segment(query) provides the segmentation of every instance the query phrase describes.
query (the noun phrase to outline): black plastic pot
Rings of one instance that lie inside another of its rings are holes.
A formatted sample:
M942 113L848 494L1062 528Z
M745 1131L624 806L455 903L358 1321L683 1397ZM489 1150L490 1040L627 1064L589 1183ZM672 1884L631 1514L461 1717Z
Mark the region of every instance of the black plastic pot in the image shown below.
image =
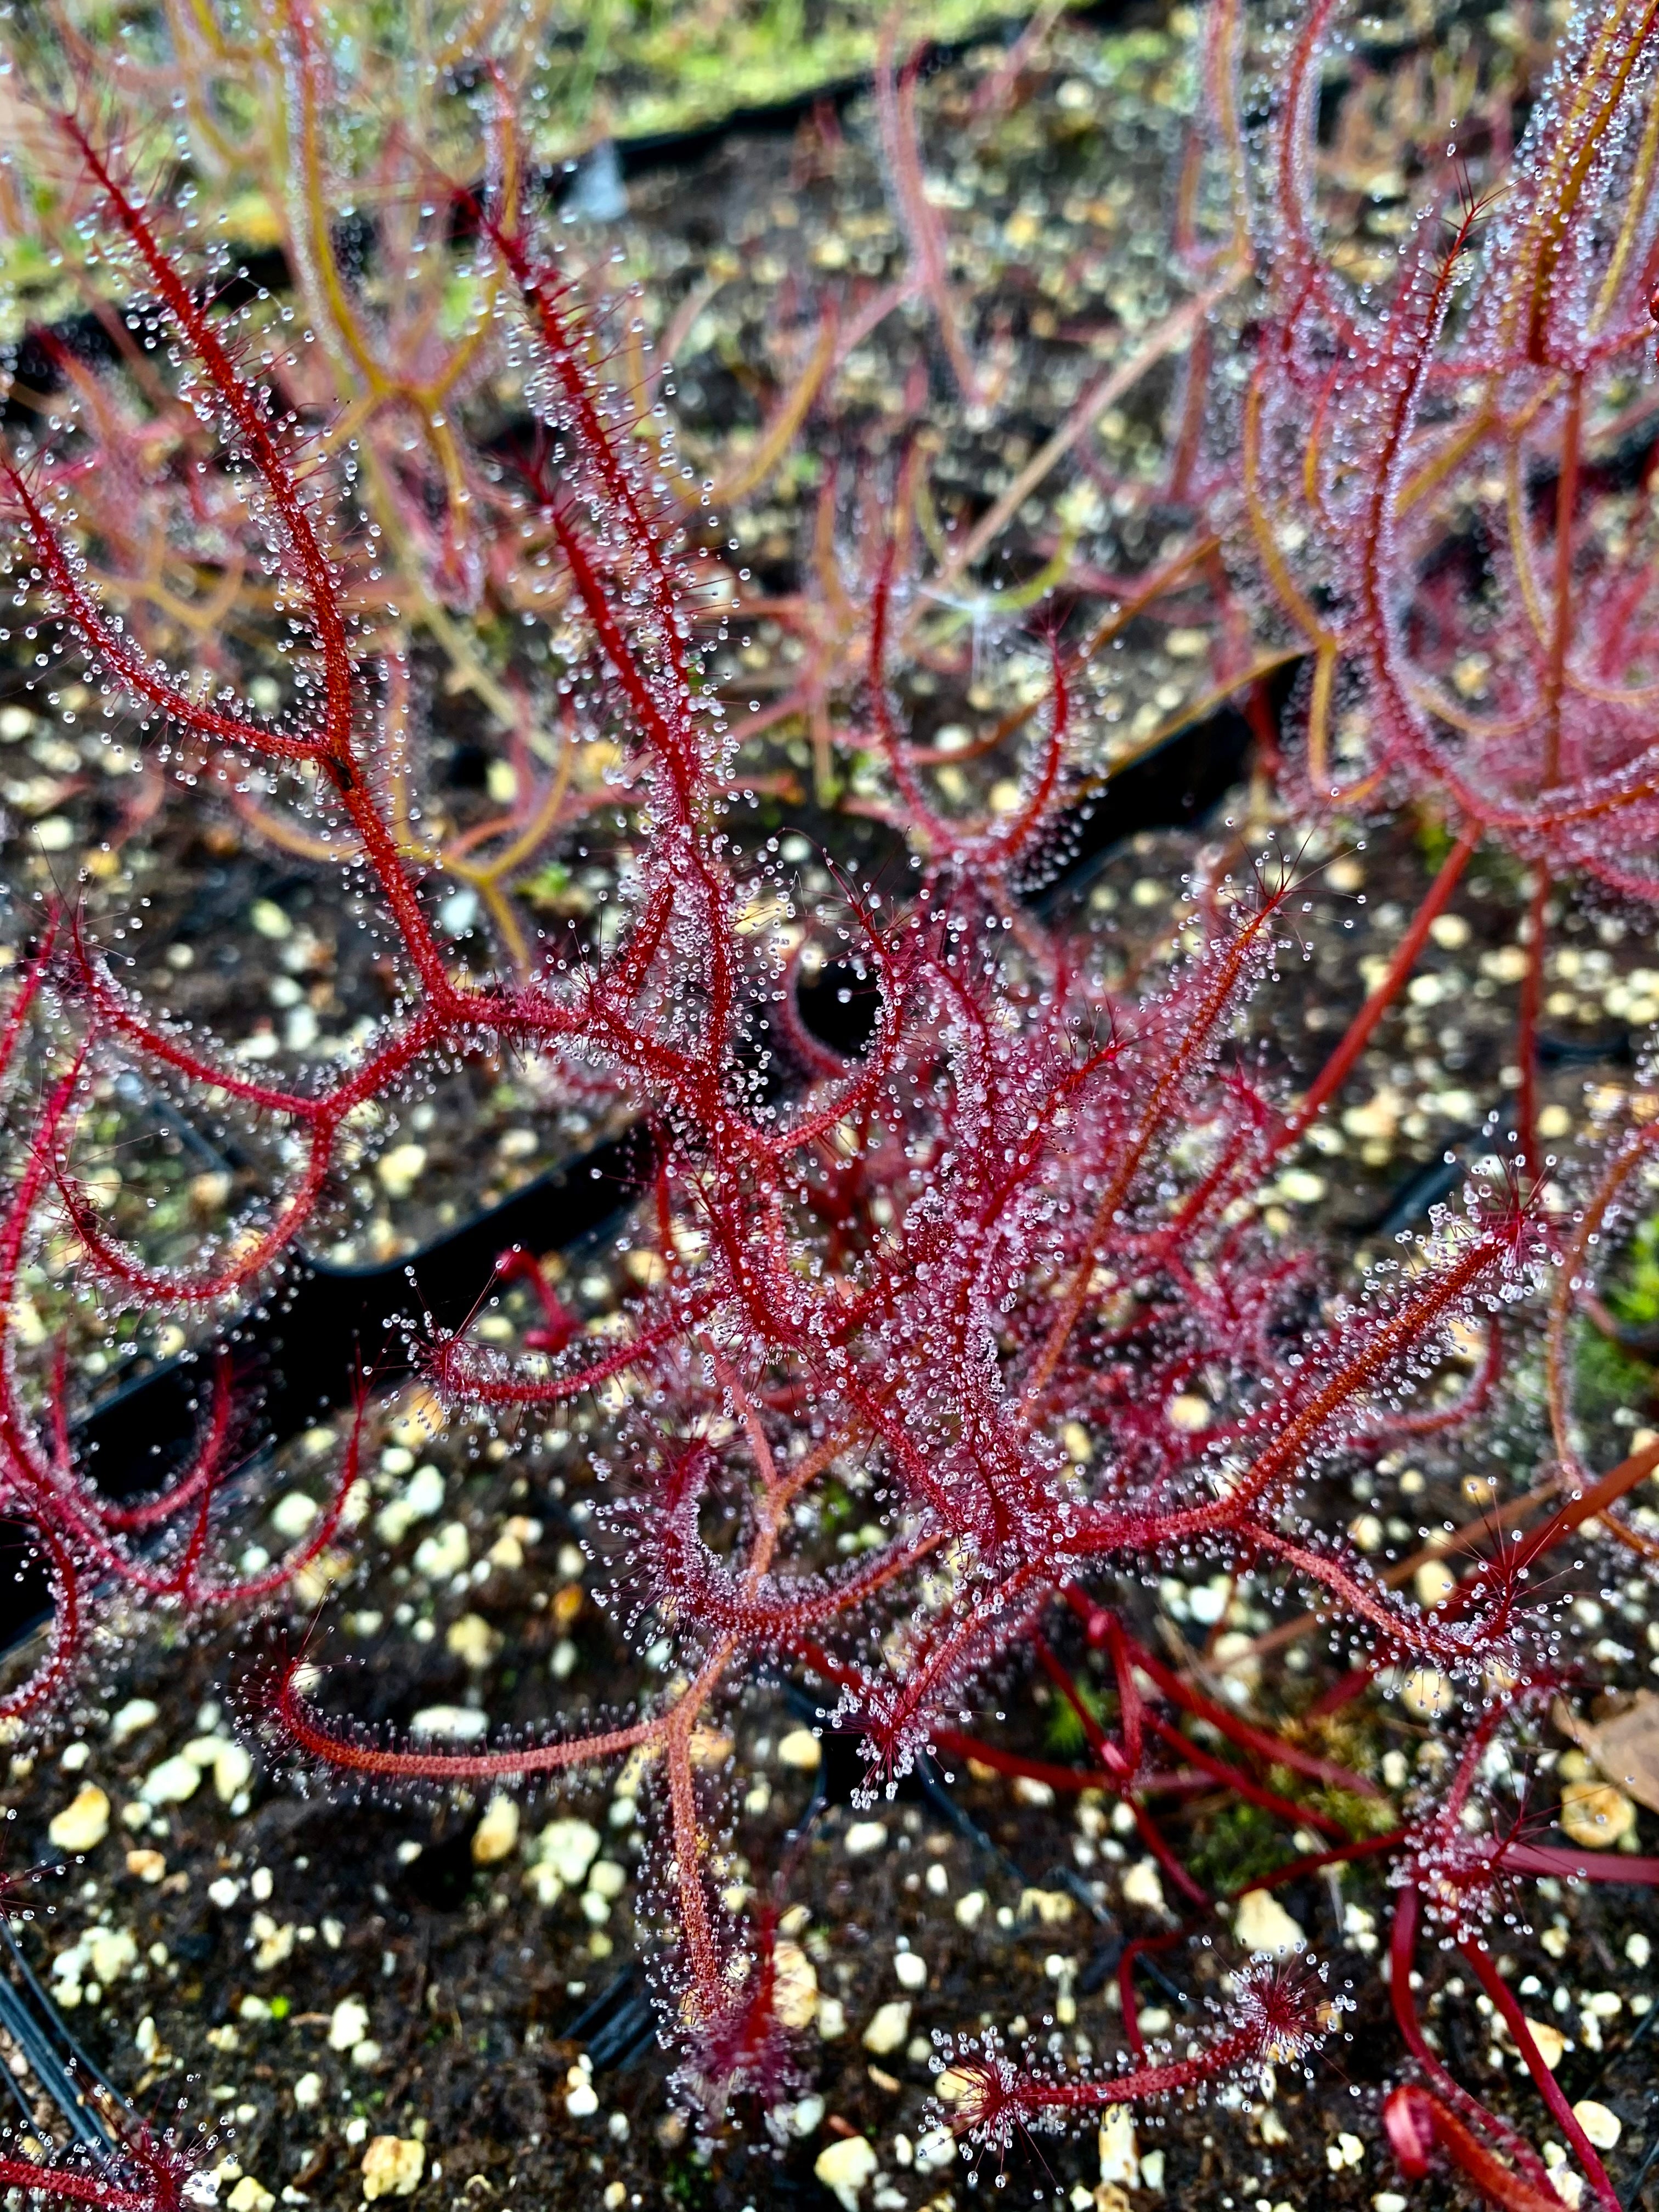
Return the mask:
M491 1285L499 1254L515 1244L539 1253L575 1245L633 1200L654 1153L648 1134L636 1127L553 1170L422 1249L382 1266L343 1267L301 1255L290 1276L260 1303L228 1324L216 1343L160 1363L106 1395L72 1426L79 1465L107 1498L121 1501L160 1488L188 1455L195 1438L216 1351L225 1349L260 1449L276 1447L349 1398L360 1382L408 1372L410 1331L428 1321L446 1328L459 1327ZM48 1589L24 1527L0 1521L0 1650L19 1642L46 1617Z

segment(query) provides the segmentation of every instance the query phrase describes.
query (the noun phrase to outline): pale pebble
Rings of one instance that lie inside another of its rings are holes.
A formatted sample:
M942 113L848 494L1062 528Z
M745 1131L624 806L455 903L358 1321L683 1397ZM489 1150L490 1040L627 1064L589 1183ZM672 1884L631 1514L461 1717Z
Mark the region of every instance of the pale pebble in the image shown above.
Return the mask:
M889 2001L878 2007L865 2031L861 2039L865 2048L878 2057L888 2055L902 2046L908 2038L912 2008L908 2000Z
M362 2161L363 2197L371 2200L385 2195L409 2196L415 2191L422 2178L425 2162L425 2145L419 2140L379 2135L370 2140Z
M875 2150L865 2136L857 2135L839 2139L827 2147L817 2158L813 2169L816 2178L835 2196L844 2212L857 2212L861 2191L876 2173L878 2162Z
M93 1849L106 1837L110 1824L110 1802L106 1794L94 1784L87 1784L50 1822L47 1832L52 1845L60 1850L80 1853Z

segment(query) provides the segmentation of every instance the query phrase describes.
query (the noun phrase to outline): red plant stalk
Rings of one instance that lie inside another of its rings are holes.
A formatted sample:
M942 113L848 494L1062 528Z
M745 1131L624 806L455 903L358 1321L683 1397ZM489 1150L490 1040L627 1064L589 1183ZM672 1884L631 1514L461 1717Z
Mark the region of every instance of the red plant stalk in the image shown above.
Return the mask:
M1307 1967L1255 1966L1243 1972L1231 2009L1235 2024L1211 2036L1191 2057L1130 2067L1115 2075L1066 2077L1020 2069L994 2042L954 2055L949 2063L957 2095L951 2113L953 2124L993 2148L1006 2151L1018 2129L1062 2126L1078 2114L1155 2101L1227 2075L1301 2062L1327 2033L1342 2005L1325 1996L1322 1978Z
M1615 2212L1618 2198L1574 2111L1546 2063L1524 2016L1482 1939L1484 1928L1495 1917L1501 1892L1522 1873L1592 1871L1601 1878L1650 1885L1659 1875L1659 1862L1633 1857L1584 1869L1567 1854L1527 1844L1496 1823L1492 1807L1479 1803L1479 1782L1484 1759L1516 1710L1541 1704L1553 1686L1542 1669L1513 1705L1492 1704L1467 1737L1449 1783L1437 1802L1415 1817L1391 1876L1398 1890L1392 1932L1389 1983L1395 2017L1410 2049L1432 2085L1434 2112L1498 2142L1534 2185L1549 2188L1545 2171L1524 2138L1458 2085L1425 2043L1418 2021L1412 1984L1418 1929L1423 1917L1440 1931L1443 1945L1455 1944L1501 2014L1537 2086L1607 2211ZM1442 2138L1445 2148L1491 2195L1498 2187L1496 2166L1483 2179L1468 2163L1468 2132ZM1390 2132L1399 2154L1404 2121L1397 2116Z
M1543 2056L1516 2000L1507 1987L1485 1946L1471 1937L1458 1946L1504 2021L1534 2083L1572 2147L1605 2212L1622 2212L1622 2207L1599 2156Z
M171 2130L158 2136L146 2123L130 2124L113 2151L98 2154L97 2166L70 2164L62 2155L41 2160L10 2156L0 2157L0 2185L29 2197L89 2206L96 2212L185 2212L185 2206L211 2207L216 2196L213 2177L203 2170L202 2160L213 2139L183 2148L175 2148Z
M1424 2039L1411 1985L1418 1929L1419 1893L1407 1887L1401 1891L1395 1905L1391 1936L1389 1989L1396 2023L1413 2057L1431 2083L1438 2104L1471 2127L1497 2139L1540 2190L1549 2193L1548 2173L1537 2153L1520 2133L1467 2092L1448 2071Z
M0 2185L29 2194L100 2208L100 2212L161 2212L168 2201L161 2191L150 2189L124 2189L96 2173L61 2166L38 2165L28 2160L0 2157Z
M1611 531L1601 460L1632 426L1626 381L1649 345L1659 244L1651 217L1654 9L1631 0L1583 17L1571 32L1492 204L1466 203L1446 247L1422 224L1393 282L1352 290L1321 246L1317 88L1343 9L1322 0L1303 15L1263 185L1272 198L1256 256L1266 296L1232 474L1217 472L1217 505L1242 567L1263 580L1314 660L1295 776L1316 803L1362 803L1413 792L1559 877L1585 872L1640 898L1659 895L1650 856L1659 790L1649 672L1659 579L1648 533ZM1210 32L1211 122L1228 178L1250 161L1239 126L1231 22L1224 9ZM1477 672L1470 670L1466 577L1433 561L1433 551L1474 525L1493 550ZM1426 212L1438 213L1462 187L1452 148L1424 147ZM1521 487L1547 471L1555 495L1533 509Z
M1408 2180L1422 2180L1429 2175L1433 2151L1440 2148L1489 2202L1509 2212L1561 2212L1565 2202L1546 2180L1540 2185L1522 2179L1502 2163L1441 2100L1418 2086L1407 2084L1394 2089L1383 2106L1383 2126L1397 2163Z
M948 246L943 222L927 191L915 110L915 90L922 56L913 55L895 76L894 64L898 17L890 17L882 38L876 76L878 113L889 176L912 263L912 285L925 296L932 308L952 374L963 398L971 405L980 398L979 378L961 326L949 274Z

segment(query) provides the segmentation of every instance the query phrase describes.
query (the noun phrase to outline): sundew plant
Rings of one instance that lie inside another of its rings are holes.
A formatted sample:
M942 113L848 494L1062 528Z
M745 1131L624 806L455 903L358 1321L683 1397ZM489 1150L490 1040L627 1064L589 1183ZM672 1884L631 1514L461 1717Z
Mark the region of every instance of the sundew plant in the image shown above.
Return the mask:
M1194 268L1195 304L1145 353L1149 367L1200 332L1218 394L1182 490L1211 532L1200 568L1261 647L1220 672L1259 734L1256 811L1195 864L1159 958L1130 972L1107 925L1062 892L1091 823L1115 803L1087 738L1086 682L1115 618L1078 621L1062 561L1041 692L971 744L1001 765L984 806L957 804L906 722L905 659L941 567L915 527L930 406L988 404L943 220L924 190L915 74L883 59L878 120L909 272L884 310L926 319L939 374L916 398L917 434L858 486L858 599L793 617L830 644L789 709L811 726L823 798L858 753L861 807L902 846L890 867L842 859L808 889L750 800L787 793L720 682L756 595L725 534L720 480L687 482L651 305L584 266L534 157L521 26L497 10L443 32L428 143L332 20L286 4L235 23L190 11L91 57L14 25L0 206L14 270L69 266L89 312L45 323L13 301L13 392L1 453L9 604L1 645L21 692L92 720L164 808L237 823L337 882L383 972L385 1013L295 1071L171 1010L129 953L143 913L20 890L3 1033L9 1150L0 1287L0 1482L45 1568L52 1614L3 1711L49 1735L113 1622L274 1615L271 1647L233 1660L247 1743L269 1771L311 1792L541 1796L628 1762L647 1832L647 1961L676 2097L707 2131L750 2124L799 2094L811 2065L790 1858L727 1878L745 1819L728 1731L745 1697L786 1679L858 1751L860 1806L878 1809L921 1770L1098 1791L1121 1811L1171 1903L1163 1933L1122 1948L1115 1983L1121 2039L1090 2056L963 2019L935 2056L939 2160L1001 2179L1029 2135L1339 2063L1352 1999L1343 1960L1273 1955L1232 1908L1351 1862L1387 1866L1389 1996L1400 2036L1382 2126L1401 2179L1450 2166L1462 2187L1517 2212L1618 2197L1500 1960L1529 1882L1659 1881L1659 1860L1539 1838L1523 1748L1591 1680L1563 1563L1650 1564L1628 1501L1659 1468L1659 1441L1593 1464L1574 1403L1575 1347L1659 1123L1634 1111L1588 1164L1547 1153L1534 1095L1548 923L1563 886L1648 901L1659 768L1652 731L1654 9L1574 19L1510 152L1491 121L1419 164L1422 204L1387 281L1350 283L1332 265L1316 180L1322 74L1346 35L1333 4L1297 19L1265 104L1260 29L1219 6L1200 27L1207 106L1173 251ZM588 1471L601 1504L586 1538L618 1634L651 1664L650 1687L461 1744L362 1723L331 1659L330 1586L380 1537L365 1513L364 1455L387 1378L365 1374L326 1504L276 1561L247 1562L250 1434L231 1352L204 1357L198 1437L183 1464L137 1499L113 1498L77 1443L88 1344L203 1352L349 1221L351 1176L452 1072L483 1060L633 1130L644 1165L613 1239L639 1293L619 1315L583 1316L555 1269L504 1253L496 1288L527 1286L530 1327L441 1327L410 1301L408 1352L424 1394L514 1450L562 1409L586 1407ZM1270 1194L1340 1101L1479 847L1523 872L1530 912L1510 1101L1487 1149L1400 1246L1352 1276L1312 1225L1273 1218ZM1263 835L1276 802L1328 842L1429 801L1443 835L1437 872L1322 1066L1294 1084L1256 1046L1258 1007L1301 972L1297 836ZM1223 1576L1313 1610L1329 1675L1319 1713L1401 1695L1445 1739L1434 1786L1394 1808L1376 1776L1158 1647L1158 1590ZM1399 1449L1480 1451L1510 1378L1544 1377L1523 1512L1494 1510L1459 1530L1430 1586L1385 1573L1349 1528L1354 1479ZM236 1128L252 1169L187 1248L100 1179L112 1097L145 1096L185 1124ZM1418 2016L1415 1962L1455 1950L1565 2140L1565 2165L1486 2099ZM425 781L434 652L523 773L483 830L454 832ZM137 2212L190 2196L189 2163L135 2124L122 2152L71 2159L33 2138L0 2163L0 2184ZM1196 1779L1264 1815L1283 1848L1248 1884L1207 1877L1176 1816ZM1149 1954L1202 1946L1224 1959L1209 2024L1170 2039L1142 2030L1135 1973ZM841 301L747 466L771 466L833 412ZM599 823L615 837L599 916L544 927L512 887L532 866L556 885ZM1030 1756L998 1731L1008 1684L1040 1679L1075 1723L1076 1764ZM285 274L249 270L225 179L263 176ZM826 972L874 1008L832 1044L807 1018L806 988ZM464 890L489 933L464 957L446 915ZM62 1328L44 1327L25 1270L57 1271ZM489 421L486 380L510 371L521 407Z

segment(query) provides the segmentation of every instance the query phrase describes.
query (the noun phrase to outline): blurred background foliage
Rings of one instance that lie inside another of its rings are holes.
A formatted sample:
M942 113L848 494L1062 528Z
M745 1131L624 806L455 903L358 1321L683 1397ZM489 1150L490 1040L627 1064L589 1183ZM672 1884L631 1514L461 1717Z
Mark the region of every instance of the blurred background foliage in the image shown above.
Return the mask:
M637 137L703 126L737 109L787 101L871 70L883 32L896 13L888 0L568 0L544 11L550 84L547 150L553 156L579 150L599 136ZM900 47L925 40L951 42L1030 11L982 0L928 0L896 11Z
M476 167L479 97L489 70L510 88L527 129L526 154L546 168L574 162L611 140L649 142L712 129L742 111L788 106L868 76L886 37L898 53L1030 27L1040 35L1068 9L1066 0L1049 0L1034 12L988 0L337 0L307 10L310 39L326 57L337 93L328 120L330 166L372 190L390 142L400 142L460 179ZM63 8L23 3L13 15L13 46L37 92L51 85L66 106L82 106L121 70L131 90L117 118L136 170L147 176L184 156L202 214L222 218L223 233L247 252L282 245L285 228L272 180L298 166L270 98L283 84L286 11L273 0L70 0ZM52 320L81 304L61 250L40 245L15 221L0 253L4 343L31 319ZM0 87L0 125L18 123L15 84ZM37 219L51 214L36 177Z

